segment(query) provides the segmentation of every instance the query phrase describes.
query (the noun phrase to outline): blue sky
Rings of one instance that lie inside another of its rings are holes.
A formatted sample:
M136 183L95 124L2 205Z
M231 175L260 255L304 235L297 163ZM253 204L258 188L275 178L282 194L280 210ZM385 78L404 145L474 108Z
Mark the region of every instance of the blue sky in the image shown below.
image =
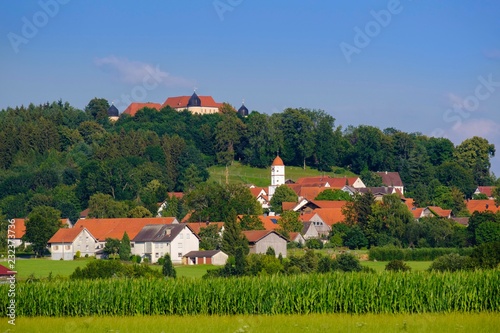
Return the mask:
M218 102L226 101L238 107L243 99L249 109L269 114L282 111L286 107L321 108L334 116L341 126L367 124L382 128L393 127L406 131L448 137L457 144L469 136L480 135L496 144L499 154L493 160L493 171L500 177L500 12L500 2L496 0L419 1L415 0L365 1L361 2L305 0L299 1L223 0L121 1L42 0L38 1L0 1L0 74L0 108L62 99L81 109L94 97L106 98L122 111L129 100L163 102L169 96L190 95L195 87L200 95L212 95Z

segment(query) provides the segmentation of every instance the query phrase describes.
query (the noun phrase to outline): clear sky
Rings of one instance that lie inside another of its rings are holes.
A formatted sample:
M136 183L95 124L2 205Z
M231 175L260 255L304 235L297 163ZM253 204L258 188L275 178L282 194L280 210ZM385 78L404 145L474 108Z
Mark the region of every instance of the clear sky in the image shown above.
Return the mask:
M498 154L493 160L493 171L500 177L500 0L463 0L433 1L429 0L351 1L290 0L284 1L245 0L97 1L67 0L42 0L38 1L0 1L0 108L62 99L81 109L94 97L105 98L123 111L130 100L163 103L168 96L190 95L196 86L199 95L211 95L219 102L227 101L238 108L243 100L249 109L269 114L282 111L285 107L301 107L322 109L336 118L336 124L344 126L364 124L447 137L457 144L467 137L480 135L497 145Z

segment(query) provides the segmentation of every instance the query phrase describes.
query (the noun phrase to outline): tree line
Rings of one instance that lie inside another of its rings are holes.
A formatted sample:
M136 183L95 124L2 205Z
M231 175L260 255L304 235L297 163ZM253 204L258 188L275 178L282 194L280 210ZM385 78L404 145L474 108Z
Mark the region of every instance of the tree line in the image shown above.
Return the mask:
M492 185L499 182L490 171L490 160L496 148L485 139L477 137L471 138L456 146L449 139L428 137L419 133L406 133L392 128L384 129L363 125L344 128L335 124L335 118L322 110L292 108L270 115L254 111L246 118L241 117L226 103L219 114L195 115L187 111L179 112L167 107L160 110L144 109L132 117L124 115L116 122L109 122L106 112L110 105L105 99L95 98L82 111L62 101L24 107L8 108L0 113L0 209L8 218L25 217L37 206L53 207L61 212L61 216L76 220L80 211L87 208L96 194L107 195L106 199L126 204L126 215L141 216L149 214L142 207L152 214L156 213L156 203L164 200L171 191L190 192L209 178L207 167L214 165L226 165L236 160L254 167L264 168L269 166L278 152L287 166L311 166L323 171L330 171L333 167L345 169L361 175L367 185L377 185L381 181L372 173L376 171L399 171L406 188L407 196L413 197L419 206L433 204L443 191L454 189L456 195L471 197L476 185ZM198 213L197 218L204 219L215 212ZM237 209L237 213L254 214L246 204L246 212ZM184 209L178 209L177 214L186 213Z

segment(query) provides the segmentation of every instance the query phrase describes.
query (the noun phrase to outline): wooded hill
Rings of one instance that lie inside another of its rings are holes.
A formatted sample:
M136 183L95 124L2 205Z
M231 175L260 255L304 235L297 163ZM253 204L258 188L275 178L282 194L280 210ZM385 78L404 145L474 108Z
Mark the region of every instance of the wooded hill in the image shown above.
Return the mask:
M362 126L342 128L335 124L335 118L321 110L289 109L270 115L253 112L246 118L240 117L229 104L225 104L220 114L202 115L174 111L168 107L161 110L144 109L132 117L124 115L114 123L107 118L108 101L96 98L90 101L85 110L79 110L61 101L35 106L9 108L0 112L0 210L9 218L24 217L36 206L51 206L61 211L63 217L78 218L79 212L87 207L89 198L96 193L108 194L117 201L125 201L154 210L156 203L163 200L170 191L188 191L209 178L208 167L217 165L225 166L239 160L243 165L259 168L268 168L278 151L287 167L312 167L321 172L332 171L333 166L339 174L350 173L360 174L367 186L380 185L373 171L398 171L405 185L405 194L421 206L432 204L441 205L453 195L470 197L477 185L491 185L498 181L490 172L490 159L495 153L495 147L485 139L477 137L471 138L456 146L448 139L428 137L419 133L407 133L391 128L382 130L371 126Z

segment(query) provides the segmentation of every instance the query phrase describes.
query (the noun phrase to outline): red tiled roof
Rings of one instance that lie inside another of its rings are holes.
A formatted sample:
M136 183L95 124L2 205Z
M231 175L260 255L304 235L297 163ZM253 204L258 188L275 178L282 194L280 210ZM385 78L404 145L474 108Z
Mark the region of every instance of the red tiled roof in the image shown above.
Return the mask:
M14 220L15 230L14 228L15 238L17 239L21 239L24 235L26 232L25 219L15 218Z
M168 196L171 197L176 197L178 199L182 199L184 195L184 193L182 192L168 192Z
M310 202L320 208L340 208L344 207L347 203L347 201L342 201L324 200L315 200Z
M272 233L274 233L278 235L282 238L286 240L286 238L285 238L278 233L274 231L270 230L252 230L250 231L242 231L242 234L246 237L250 244L251 243L255 243L257 242L268 235Z
M480 186L475 190L478 191L484 194L489 197L492 197L492 193L495 186Z
M313 213L317 213L321 218L323 222L330 226L337 223L343 222L345 218L344 214L342 212L342 208L320 208L315 210L314 209Z
M419 219L422 215L422 211L423 213L424 208L413 208L415 209L410 209L410 212L413 214L414 218Z
M297 207L297 202L282 202L282 210L285 211L289 210L293 210L293 207L294 209L296 205Z
M260 215L259 218L262 222L263 225L265 229L269 231L278 229L280 227L278 223L281 217L279 216L268 216Z
M272 166L284 166L283 160L278 156L274 159L274 160L272 164Z
M208 226L217 225L217 227L219 230L224 226L224 222L211 222L207 224L208 223L202 222L190 222L188 224L192 231L198 236L201 229L201 228L205 228Z
M266 192L265 188L261 187L256 187L252 188L249 188L250 191L252 195L253 195L256 199L263 190L266 196L267 194L267 190Z
M188 103L191 96L179 96L175 97L169 97L161 106L162 108L168 106L175 109L180 108L187 108ZM215 107L220 108L222 105L222 103L215 102L215 100L210 96L198 96L200 99L201 103L201 107Z
M88 215L90 211L90 208L88 208L80 212L80 218L87 218Z
M377 173L382 179L382 183L387 186L393 187L398 186L398 187L403 186L403 183L398 172L377 172Z
M296 184L311 186L320 186L324 187L327 182L330 186L330 189L340 189L347 185L352 186L360 177L341 177L319 176L314 177L305 177L297 179Z
M440 208L442 207L434 206L428 206L427 208L431 210L434 213L438 215L436 216L443 217L449 217L452 211L453 210L447 210Z
M469 200L466 204L467 208L471 214L476 211L481 212L486 211L490 211L494 213L498 211L500 211L500 207L496 207L495 200Z
M127 114L131 116L135 116L138 111L146 107L151 108L158 110L162 109L162 105L158 103L150 103L152 102L146 103L132 102L125 110L122 114Z
M313 200L322 192L328 189L329 188L321 187L313 187L303 186L300 188L299 195L299 196L304 198L308 200Z
M142 230L140 229L149 224L172 224L175 218L173 217L156 217L154 218L121 218L99 219L80 219L75 225L73 229L78 228L87 228L90 233L99 241L105 241L106 238L122 239L124 233L126 232L131 240Z
M191 217L194 211L189 211L184 217L181 221L181 223L187 223Z
M299 216L299 219L303 222L309 222L312 217L316 215L316 213L312 212L308 212L310 213L304 213Z
M20 239L24 236L26 232L26 228L25 223L26 219L16 218L14 219L15 231L14 229L15 235L15 239ZM61 219L61 228L64 228L66 225L66 219Z
M48 243L62 243L67 242L65 243L73 242L75 239L85 228L63 228L59 230L49 239Z
M290 241L294 241L300 234L299 232L291 232L290 231L289 236Z

